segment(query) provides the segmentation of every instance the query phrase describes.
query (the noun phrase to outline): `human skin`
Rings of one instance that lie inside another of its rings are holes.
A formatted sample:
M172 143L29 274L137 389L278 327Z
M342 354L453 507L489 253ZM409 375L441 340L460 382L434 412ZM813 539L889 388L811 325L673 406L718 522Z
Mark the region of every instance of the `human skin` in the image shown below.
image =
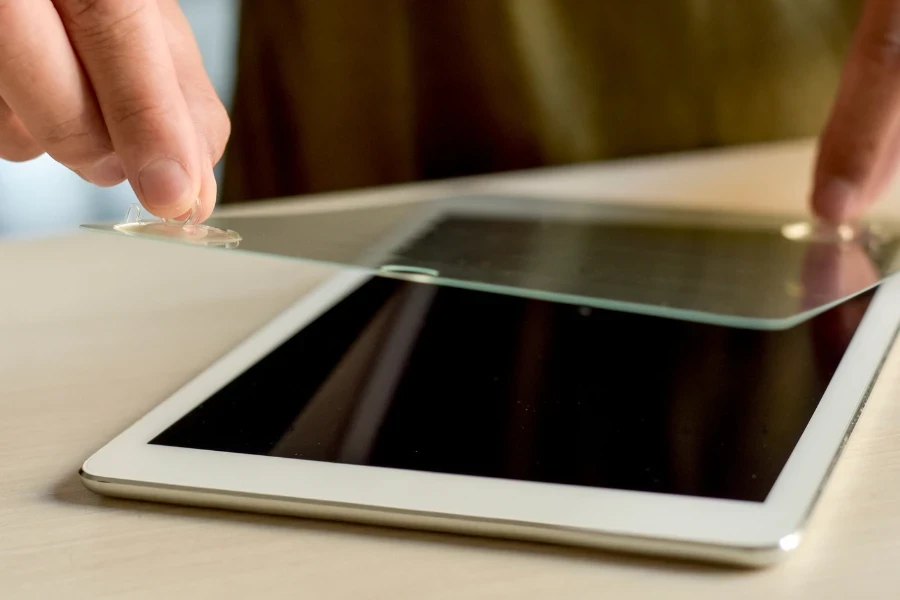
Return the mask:
M45 153L94 184L108 187L128 180L144 206L159 217L184 218L199 203L199 219L207 219L215 205L217 192L213 169L222 156L230 134L230 120L206 73L194 37L176 0L0 0L0 159L25 162ZM897 169L900 145L900 0L865 0L829 119L821 135L810 200L811 209L825 221L842 222L857 220L879 198Z

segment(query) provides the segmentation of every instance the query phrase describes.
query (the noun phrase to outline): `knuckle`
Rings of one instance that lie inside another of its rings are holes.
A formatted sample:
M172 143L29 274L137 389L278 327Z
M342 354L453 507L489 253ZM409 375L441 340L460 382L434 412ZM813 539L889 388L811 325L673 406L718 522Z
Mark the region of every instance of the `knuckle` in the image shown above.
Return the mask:
M0 143L0 160L16 163L21 163L30 161L42 155L43 151L38 148L16 146L8 147L4 144Z
M59 0L60 12L68 29L72 32L85 38L94 38L100 41L119 37L128 34L136 22L140 20L149 4L147 0Z
M151 132L156 129L156 123L164 122L171 111L162 104L127 98L127 100L109 104L106 111L109 120L117 127L135 132L147 131Z
M31 140L22 140L18 141L5 139L0 139L0 160L18 163L32 160L43 154L43 150Z
M26 162L34 159L43 154L43 150L32 142L18 142L6 140L0 140L0 160L17 163Z
M12 162L23 162L31 160L41 155L43 151L34 139L23 130L12 112L4 110L0 112L0 159Z
M108 25L121 19L123 14L133 13L136 8L146 3L141 0L57 0L57 5L60 6L62 15L73 25L80 26L94 27L100 24Z
M170 141L181 134L176 125L182 121L178 116L177 107L168 102L148 97L138 97L133 94L116 94L118 100L108 103L104 108L105 118L111 132L117 132L125 144L135 147L145 144L156 144L166 140Z
M92 164L112 151L112 146L104 132L84 114L61 121L51 126L40 136L50 155L60 162L69 166L78 167Z
M208 153L214 164L218 163L222 157L231 134L231 122L230 117L225 106L219 97L211 87L197 86L201 89L195 88L186 94L195 126L206 143Z

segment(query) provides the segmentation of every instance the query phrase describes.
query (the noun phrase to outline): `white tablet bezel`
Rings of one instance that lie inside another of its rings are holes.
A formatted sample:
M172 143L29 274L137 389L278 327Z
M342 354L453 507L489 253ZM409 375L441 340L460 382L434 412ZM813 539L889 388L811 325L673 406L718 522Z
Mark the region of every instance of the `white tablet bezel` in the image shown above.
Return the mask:
M802 526L891 345L900 320L900 278L882 284L807 427L765 502L759 503L452 475L148 445L149 441L372 276L363 270L346 270L320 286L205 371L92 456L83 464L82 473L87 480L197 490L213 493L261 497L376 509L401 513L435 515L482 522L513 523L572 531L749 549L793 549Z

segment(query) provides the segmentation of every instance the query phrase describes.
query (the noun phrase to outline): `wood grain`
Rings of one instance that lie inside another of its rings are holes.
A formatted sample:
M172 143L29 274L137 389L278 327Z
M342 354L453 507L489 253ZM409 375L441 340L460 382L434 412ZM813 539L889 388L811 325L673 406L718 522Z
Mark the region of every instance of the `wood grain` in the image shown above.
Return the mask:
M815 515L802 548L788 563L766 571L737 571L549 547L110 500L90 494L77 479L77 467L91 453L328 274L327 269L233 252L205 251L98 235L81 234L59 239L0 245L0 340L0 598L236 598L240 597L297 598L641 598L656 595L668 598L891 598L900 587L900 462L900 350L894 350ZM804 186L811 147L789 146L570 171L472 180L469 189L551 189L570 197L614 191L620 196L649 197L653 182L666 194L708 205L736 188L748 204L754 193L739 182L755 182L759 189L794 198L792 208L802 207L803 199L792 192Z

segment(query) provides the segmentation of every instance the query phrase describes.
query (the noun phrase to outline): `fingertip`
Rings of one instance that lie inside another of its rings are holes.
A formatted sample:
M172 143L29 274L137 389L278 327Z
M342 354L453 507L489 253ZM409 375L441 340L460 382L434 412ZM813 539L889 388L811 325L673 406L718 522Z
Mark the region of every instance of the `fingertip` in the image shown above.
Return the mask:
M200 192L198 196L194 198L190 208L177 216L175 220L184 221L191 221L198 224L207 220L212 214L215 208L217 195L217 185L210 159L208 157L204 159Z
M815 184L812 196L812 204L813 212L820 218L832 224L841 224L854 219L858 217L861 203L858 186L844 179L832 177L821 177Z
M3 160L14 163L22 163L29 162L43 155L44 151L39 145L16 146L4 147L0 146L0 160Z
M137 178L137 187L136 191L144 206L155 215L165 218L176 218L191 211L196 202L198 191L187 169L178 161L167 157L153 160L141 169Z
M41 146L26 129L0 97L0 160L19 163L30 161L44 154L44 150Z
M202 165L203 172L200 193L200 222L207 220L212 214L215 208L217 201L218 186L214 171L211 156L204 154Z

